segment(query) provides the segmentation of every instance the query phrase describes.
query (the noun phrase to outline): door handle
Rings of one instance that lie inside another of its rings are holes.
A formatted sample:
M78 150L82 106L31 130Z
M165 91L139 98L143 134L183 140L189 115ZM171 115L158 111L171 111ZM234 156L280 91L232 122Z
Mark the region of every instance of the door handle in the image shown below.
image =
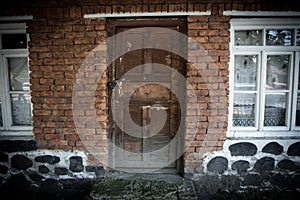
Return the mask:
M113 89L117 84L118 80L119 79L111 81L110 81L107 83L109 88Z
M124 80L125 82L125 78L121 78L123 79L116 79L112 81L110 81L109 80L108 85L110 88L114 88L117 84L120 88L122 86L123 82Z
M168 107L160 106L156 106L146 105L148 106L144 106L140 107L144 110L145 109L149 109L154 110L154 109L159 111L160 110L168 110L169 108Z

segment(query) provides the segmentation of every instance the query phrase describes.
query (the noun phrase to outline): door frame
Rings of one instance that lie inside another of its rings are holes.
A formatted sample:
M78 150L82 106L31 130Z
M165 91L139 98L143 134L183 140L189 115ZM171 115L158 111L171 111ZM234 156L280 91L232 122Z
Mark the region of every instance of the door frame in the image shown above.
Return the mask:
M158 18L129 18L124 19L120 18L115 18L107 19L106 29L107 31L107 36L111 37L117 33L117 28L132 27L160 27L164 28L177 26L180 33L187 34L187 21L186 17L182 18L166 17L162 17ZM115 65L114 61L108 69L108 88L107 86L108 94L108 130L108 136L114 145L115 143L115 137L114 132L115 126L111 110L111 91L114 86L116 78L114 72ZM172 173L183 174L183 154L176 162L176 168L172 170L170 169L161 169L153 173ZM109 166L113 166L115 170L115 154L113 145L110 145L108 149L109 157ZM107 54L110 61L115 55L115 51L110 49L108 45ZM184 67L183 71L183 75L186 76L187 67L186 62L183 58L180 58L180 62L182 63ZM184 148L185 141L177 141L178 148ZM182 54L186 56L187 50L187 42L182 49L181 47ZM185 115L180 118L185 122Z

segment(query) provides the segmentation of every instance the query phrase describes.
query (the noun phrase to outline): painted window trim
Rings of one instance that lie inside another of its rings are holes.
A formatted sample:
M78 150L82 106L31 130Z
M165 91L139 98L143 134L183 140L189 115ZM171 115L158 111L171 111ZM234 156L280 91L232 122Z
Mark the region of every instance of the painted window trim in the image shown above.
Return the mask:
M16 21L22 21L29 20L33 20L33 16L31 15L27 15L23 16L4 16L0 17L0 22Z
M90 14L86 14L84 15L84 19L88 19L105 18L109 18L128 17L157 17L176 16L207 16L211 15L211 11L206 11L204 12L147 12L139 13L141 12L131 13L110 13L108 14L104 13Z
M300 94L300 90L298 88L296 84L294 84L292 90L293 90L292 99L292 116L295 116L296 114L297 99L297 95ZM294 82L299 83L299 76L296 76L299 74L300 62L300 52L297 52L295 56L295 64L296 62L299 66L298 67L294 69ZM292 120L292 129L295 130L299 130L300 132L300 127L295 125L296 121L295 117L293 117Z
M5 120L2 127L0 127L0 139L28 139L33 137L33 126L9 126L10 120ZM1 64L0 73L0 77L3 77L3 80L0 80L0 85L2 85L0 88L2 94L7 93L8 81L7 73L5 73L7 69L5 69L6 65L4 61L6 58L13 57L25 57L29 60L29 54L28 49L0 49L0 58ZM5 24L1 24L0 33L0 40L1 38L1 34L15 34L22 33L26 34L26 23L9 23ZM7 111L12 108L8 105L6 109L2 109L1 115L7 119L8 119L11 111ZM8 104L7 95L2 95L2 104ZM29 38L27 34L27 41L29 41Z
M241 16L250 17L248 16L257 17L275 17L273 16L282 17L298 17L300 16L300 12L292 11L239 11L234 10L230 11L223 11L223 15L226 16Z
M246 19L241 18L237 19L232 19L230 31L231 37L230 47L231 51L231 58L229 64L229 69L230 73L229 80L229 88L230 92L229 99L229 109L227 138L265 138L263 137L271 138L277 138L288 137L292 138L296 137L300 137L299 133L300 127L295 126L296 104L297 95L300 91L297 92L297 84L292 84L289 90L290 100L289 120L287 122L290 126L283 128L271 127L273 128L266 127L262 128L262 126L258 127L233 127L232 121L233 119L233 107L234 85L234 59L235 55L258 55L261 60L258 67L260 71L264 71L260 65L264 65L263 59L268 55L283 53L292 55L292 66L296 66L295 72L289 72L290 80L294 79L293 83L296 83L298 77L300 53L300 46L288 46L284 47L276 46L264 46L265 42L265 30L269 28L287 28L300 29L299 18L284 19L280 18L276 19L256 18L250 18ZM234 30L257 30L259 29L263 30L263 46L235 46L235 37ZM258 90L259 94L264 93L260 96L265 96L265 92ZM260 108L256 114L264 112ZM296 33L292 41L296 42ZM263 81L258 81L258 88ZM264 77L262 73L260 77ZM257 101L264 101L261 99Z

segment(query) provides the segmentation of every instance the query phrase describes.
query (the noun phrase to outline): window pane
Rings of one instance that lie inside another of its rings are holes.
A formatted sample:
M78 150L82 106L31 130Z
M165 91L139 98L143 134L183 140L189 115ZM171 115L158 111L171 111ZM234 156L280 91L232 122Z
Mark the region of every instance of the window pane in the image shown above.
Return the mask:
M29 89L29 71L28 67L27 58L8 58L9 73L10 81L10 90L17 91L28 91Z
M300 95L299 92L297 97L296 112L296 121L295 119L296 123L296 126L300 126Z
M237 55L239 56L235 56L235 90L256 90L256 79L258 64L258 56L256 55Z
M15 94L11 94L12 113L12 117L13 125L31 125L31 105L30 94L25 93L21 94L19 94L13 93Z
M248 127L252 126L253 128L255 125L255 104L256 94L235 94L234 97L233 126L238 127Z
M14 49L23 48L27 48L27 38L26 34L2 34L2 49Z
M2 106L1 97L1 93L0 95L0 127L3 126L3 122L2 113Z
M298 85L297 90L298 88L296 107L296 114L295 119L296 117L295 121L295 124L296 126L300 126L300 92L299 94L300 90L300 69L298 72ZM299 65L300 67L300 63L299 61ZM299 32L299 29L298 30Z
M298 92L300 92L300 70L298 70ZM299 68L300 66L300 61L299 63ZM300 57L300 52L299 55Z
M235 31L235 45L238 46L255 46L262 45L262 30L244 30L242 31Z
M300 46L300 29L297 29L296 40L296 45L299 46Z
M267 57L267 69L266 84L266 88L269 90L283 89L287 89L288 87L288 71L290 63L290 56L288 55L273 55Z
M293 45L292 42L292 30L283 29L274 29L270 30L266 30L266 43L267 45L284 46L289 46Z
M283 93L281 94L267 94L266 96L265 105L264 122L264 126L285 126L286 116L286 104L287 94Z

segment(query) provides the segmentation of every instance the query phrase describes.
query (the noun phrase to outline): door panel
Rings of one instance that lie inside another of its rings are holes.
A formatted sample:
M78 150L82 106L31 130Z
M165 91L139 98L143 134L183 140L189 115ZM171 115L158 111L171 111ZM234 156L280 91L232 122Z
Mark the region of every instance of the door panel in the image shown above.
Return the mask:
M175 80L172 80L172 74L170 69L158 70L153 63L163 64L175 69L183 74L184 66L179 57L170 52L156 49L140 49L132 51L123 55L115 61L111 74L111 81L117 80L121 85L121 92L125 97L133 86L139 85L138 89L133 92L130 97L129 108L130 117L137 125L141 127L139 137L135 137L122 131L124 127L131 132L131 128L126 122L126 118L121 122L123 127L119 127L115 124L113 133L114 143L121 151L115 149L115 168L156 168L162 165L162 163L167 163L175 158L177 152L172 152L170 148L166 148L177 133L181 117L180 112L180 107L176 97L169 88L179 87ZM114 30L115 35L124 31L123 37L118 39L116 43L121 45L114 47L116 52L122 52L125 48L128 50L137 46L144 46L150 41L155 41L155 46L166 45L170 48L179 48L179 46L170 35L164 32L154 31L147 32L143 30L136 30L127 34L126 30L137 28L141 26L120 27L116 26ZM149 137L151 132L148 126L152 116L161 116L166 114L166 120L162 128L156 135ZM119 105L124 105L121 97L118 103L119 104L117 114L123 116L124 109ZM165 85L155 84L151 83L151 77L157 77ZM142 64L149 64L150 66L142 68L131 73L130 70ZM175 169L178 162L174 162L167 167ZM169 26L168 29L177 30L179 26ZM121 79L124 74L126 74L126 80ZM178 140L174 145L181 145ZM184 87L178 90L184 92ZM160 149L164 151L155 152ZM112 106L115 102L111 102Z

